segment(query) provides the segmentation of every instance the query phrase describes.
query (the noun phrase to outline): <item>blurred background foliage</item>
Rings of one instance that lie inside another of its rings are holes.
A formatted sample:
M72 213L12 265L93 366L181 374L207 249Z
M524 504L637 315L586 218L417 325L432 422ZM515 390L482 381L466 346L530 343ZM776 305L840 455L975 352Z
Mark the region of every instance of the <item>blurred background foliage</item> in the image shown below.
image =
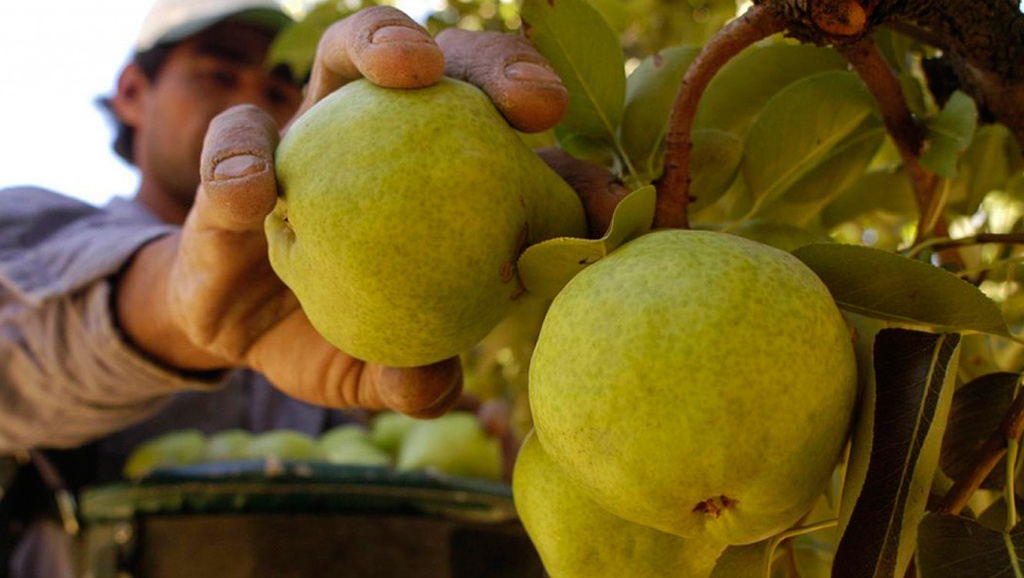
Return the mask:
M518 0L292 0L286 4L300 22L279 39L273 59L289 63L300 74L308 73L319 36L332 23L368 6L389 5L399 8L422 23L433 35L450 26L471 30L514 32L521 30ZM639 60L666 47L680 44L703 45L721 26L750 4L743 0L593 0L592 4L620 36L628 67L635 67Z

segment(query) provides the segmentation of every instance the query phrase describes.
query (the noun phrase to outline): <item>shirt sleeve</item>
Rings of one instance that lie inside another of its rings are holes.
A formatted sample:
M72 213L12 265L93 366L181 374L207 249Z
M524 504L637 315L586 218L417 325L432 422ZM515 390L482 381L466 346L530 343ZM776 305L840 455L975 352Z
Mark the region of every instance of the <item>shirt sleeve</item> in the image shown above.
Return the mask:
M125 340L115 321L111 304L114 277L143 245L174 230L169 226L109 212L46 191L19 189L0 191L0 454L27 447L69 447L79 445L147 417L161 406L169 394L182 390L211 389L221 385L221 375L202 377L176 373L149 360Z

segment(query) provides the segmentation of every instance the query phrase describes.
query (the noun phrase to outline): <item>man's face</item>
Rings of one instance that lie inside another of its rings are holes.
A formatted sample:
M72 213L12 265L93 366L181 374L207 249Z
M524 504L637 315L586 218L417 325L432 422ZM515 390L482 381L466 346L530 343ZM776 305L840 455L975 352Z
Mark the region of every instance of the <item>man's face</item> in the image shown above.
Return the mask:
M228 23L213 28L174 47L160 69L156 78L147 88L139 121L136 126L136 163L143 175L143 186L155 187L166 202L186 208L192 204L198 184L201 149L208 124L217 114L236 104L255 104L267 112L281 125L291 118L301 102L301 87L281 70L270 72L264 64L271 37L267 32L250 26Z

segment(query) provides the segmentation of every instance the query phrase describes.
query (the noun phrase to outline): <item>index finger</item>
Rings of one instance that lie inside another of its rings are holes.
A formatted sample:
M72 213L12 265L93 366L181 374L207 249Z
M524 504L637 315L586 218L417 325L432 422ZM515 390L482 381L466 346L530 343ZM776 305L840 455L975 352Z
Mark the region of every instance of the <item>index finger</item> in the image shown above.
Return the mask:
M296 117L327 95L353 80L364 78L380 86L391 88L418 88L435 84L444 75L444 57L440 49L427 31L403 12L389 6L374 6L360 11L332 25L320 38L305 99Z
M487 93L509 123L522 132L540 132L556 126L568 110L569 94L555 71L529 40L519 35L494 32L473 32L457 29L447 29L438 34L436 41L444 52L447 75L472 83Z

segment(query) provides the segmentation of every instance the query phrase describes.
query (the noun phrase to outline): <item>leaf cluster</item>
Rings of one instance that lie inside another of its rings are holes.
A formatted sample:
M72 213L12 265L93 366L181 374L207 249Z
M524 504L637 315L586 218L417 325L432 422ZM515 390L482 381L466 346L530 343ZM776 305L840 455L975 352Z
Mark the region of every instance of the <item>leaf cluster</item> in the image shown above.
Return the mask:
M1016 515L1019 430L1005 438L1006 416L1018 394L1022 364L1019 330L1023 319L1017 278L1024 178L1020 146L1005 125L981 123L974 99L959 91L940 99L931 93L923 65L935 49L891 30L879 29L873 39L892 68L924 137L919 163L940 181L932 215L949 226L918 234L921 221L907 169L872 91L836 50L775 36L751 46L720 68L704 92L693 124L689 212L692 226L741 234L791 250L824 280L855 331L862 397L847 456L836 470L836 482L802 526L758 544L726 550L715 576L1023 576L1017 552L1023 545ZM701 52L701 45L682 43L661 47L631 66L621 28L585 0L522 0L523 29L558 71L572 94L569 114L554 133L559 145L576 156L606 165L635 191L617 214L607 235L599 240L554 240L529 248L520 262L529 288L551 296L577 271L649 228L650 213L641 201L663 173L671 111L687 71ZM970 492L970 507L955 511L944 501L958 482ZM979 490L971 487L970 477L985 460L998 464Z

